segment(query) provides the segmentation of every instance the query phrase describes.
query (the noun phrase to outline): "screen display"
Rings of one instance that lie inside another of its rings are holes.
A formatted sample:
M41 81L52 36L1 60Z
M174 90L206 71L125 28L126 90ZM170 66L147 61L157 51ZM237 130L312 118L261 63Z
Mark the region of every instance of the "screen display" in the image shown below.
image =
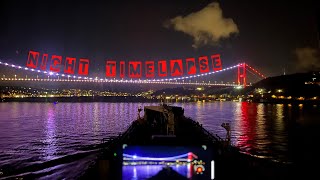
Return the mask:
M188 179L212 179L213 175L214 165L213 159L211 151L208 147L204 145L197 147L187 147L160 146L131 146L123 145L123 151L122 158L123 156L122 167L122 179L124 180L131 179L154 179L171 178L176 177Z

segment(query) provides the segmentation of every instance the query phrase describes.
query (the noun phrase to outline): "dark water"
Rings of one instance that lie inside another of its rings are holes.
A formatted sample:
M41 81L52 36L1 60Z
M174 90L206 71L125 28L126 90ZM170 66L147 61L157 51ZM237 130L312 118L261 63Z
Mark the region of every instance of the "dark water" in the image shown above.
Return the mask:
M139 106L150 105L141 103L61 103L57 104L47 103L0 103L0 179L8 175L28 175L32 174L43 179L65 177L73 178L86 169L95 159L96 145L100 143L102 138L110 136L115 136L124 131L137 116L137 110ZM297 127L302 128L319 124L320 106L306 106L274 104L264 104L229 102L215 102L213 103L200 103L174 104L185 107L185 115L203 124L206 129L224 138L226 133L220 125L224 122L230 122L232 129L232 143L243 151L262 158L268 158L283 162L290 162L294 161L293 152L293 145Z

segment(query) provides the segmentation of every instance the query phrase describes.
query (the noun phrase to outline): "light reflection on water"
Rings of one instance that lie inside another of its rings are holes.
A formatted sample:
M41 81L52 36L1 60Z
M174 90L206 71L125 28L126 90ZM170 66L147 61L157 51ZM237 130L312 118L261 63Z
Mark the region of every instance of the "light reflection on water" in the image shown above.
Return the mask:
M296 105L272 104L253 103L243 102L216 102L212 103L181 104L185 109L185 114L202 123L204 127L213 133L217 134L224 139L226 136L226 130L220 124L228 122L231 126L231 138L232 144L238 147L243 151L262 158L269 158L280 161L288 162L292 162L293 151L292 146L293 142L289 142L290 139L296 135L295 129L297 125L310 125L314 124L318 127L320 123L318 119L320 116L320 110L319 106L303 106L303 107ZM289 132L291 132L291 138L289 137ZM298 136L305 136L302 134L298 134Z
M60 103L56 104L50 103L0 103L0 169L3 171L10 169L14 170L30 166L36 164L42 164L49 161L62 159L66 157L95 149L94 146L100 143L102 138L110 136L115 136L124 131L137 116L137 110L139 106L150 105L141 103ZM320 109L317 107L312 107L312 113L305 111L305 107L282 105L260 104L253 103L221 102L205 103L200 102L196 103L174 104L181 106L185 109L185 115L190 117L202 124L207 129L225 139L226 132L221 126L222 123L229 122L232 130L232 143L240 148L244 151L258 156L271 158L283 161L291 161L288 133L293 122L305 123L310 121L314 121L320 116ZM62 163L58 160L56 166ZM44 166L40 168L50 168ZM67 171L65 166L63 171ZM79 169L84 168L79 166Z
M55 107L50 107L49 109L48 107L47 118L47 123L45 133L46 131L46 137L43 143L47 144L46 145L46 147L44 149L44 156L46 160L50 160L56 158L55 156L57 149L56 142L56 138L55 129L56 131L55 122L54 112L53 108Z

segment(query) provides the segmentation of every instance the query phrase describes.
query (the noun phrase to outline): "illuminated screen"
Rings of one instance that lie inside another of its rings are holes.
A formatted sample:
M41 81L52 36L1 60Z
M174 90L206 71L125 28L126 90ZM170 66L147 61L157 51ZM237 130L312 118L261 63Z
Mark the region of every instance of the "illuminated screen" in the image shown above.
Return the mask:
M212 158L211 150L205 145L197 147L188 147L156 146L128 146L124 145L123 150L122 178L123 180L140 179L146 179L151 178L160 179L168 177L184 177L187 179L210 179L212 170L211 169L213 157Z

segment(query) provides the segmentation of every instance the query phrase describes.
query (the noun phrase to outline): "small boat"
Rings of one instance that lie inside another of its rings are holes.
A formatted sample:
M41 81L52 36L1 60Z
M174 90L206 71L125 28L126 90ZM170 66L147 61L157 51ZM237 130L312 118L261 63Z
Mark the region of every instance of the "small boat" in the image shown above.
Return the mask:
M143 108L138 108L138 118L129 127L126 131L114 139L104 142L99 156L95 164L91 167L82 175L82 179L92 178L97 179L176 179L174 180L183 179L287 179L290 166L268 160L264 159L260 159L243 153L237 148L230 144L230 125L226 123L221 124L226 130L226 138L222 139L217 135L213 134L208 131L199 123L184 115L184 108L162 104L158 106L144 106L144 117L139 116Z

